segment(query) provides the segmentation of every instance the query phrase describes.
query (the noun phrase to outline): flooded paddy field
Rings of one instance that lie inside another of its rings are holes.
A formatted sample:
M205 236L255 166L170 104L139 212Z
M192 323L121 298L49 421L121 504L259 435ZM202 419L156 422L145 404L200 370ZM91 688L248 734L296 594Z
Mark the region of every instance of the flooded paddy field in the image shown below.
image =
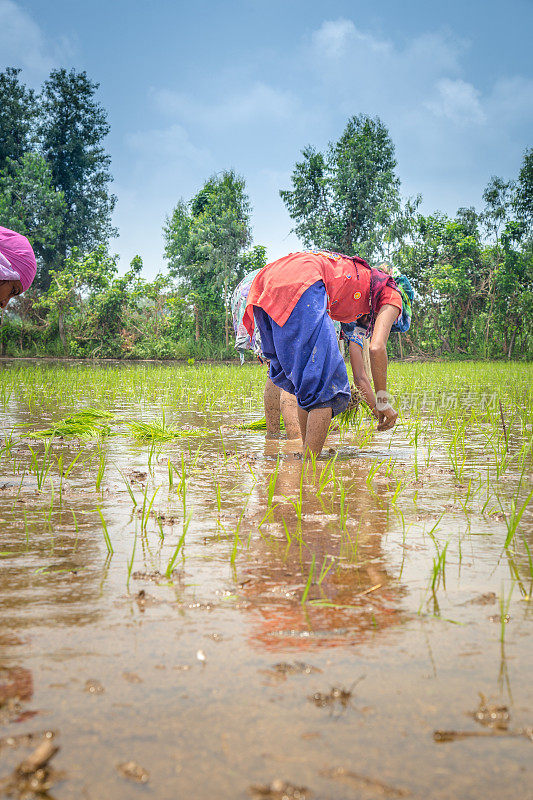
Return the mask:
M350 428L331 433L324 458L302 465L295 442L266 440L264 432L241 427L261 416L265 370L256 366L102 365L3 361L0 368L0 797L82 800L283 798L350 799L531 797L533 752L533 657L532 368L517 364L392 364L389 384L401 416L394 430L381 434L361 411Z

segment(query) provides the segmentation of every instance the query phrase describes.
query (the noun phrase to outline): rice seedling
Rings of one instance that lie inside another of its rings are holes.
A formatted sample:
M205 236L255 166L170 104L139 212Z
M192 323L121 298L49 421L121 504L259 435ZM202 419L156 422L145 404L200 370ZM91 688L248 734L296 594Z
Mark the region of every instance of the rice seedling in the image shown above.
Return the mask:
M107 464L107 455L100 446L99 449L99 458L98 469L96 478L95 487L96 492L100 492L101 487Z
M13 430L8 433L4 434L4 444L0 450L0 457L10 457L12 449L14 444L13 435Z
M445 570L446 562L446 555L449 543L449 540L441 549L436 538L432 537L436 548L436 557L433 558L433 567L432 571L431 584L430 584L432 593L435 593L442 581L443 588L446 590L446 574Z
M500 641L503 646L505 639L506 626L509 620L509 611L515 584L513 581L507 597L506 599L503 587L499 598L500 620Z
M263 417L258 420L248 423L240 424L236 426L238 430L266 431L267 428L266 423L266 417ZM285 430L284 422L282 416L280 419L280 430Z
M500 508L504 514L504 518L507 529L507 534L504 545L505 548L509 547L515 536L518 526L527 507L533 498L533 488L529 493L523 503L520 505L519 497L521 485L519 485L511 501L509 510L506 515L499 497Z
M128 592L129 590L129 585L131 578L135 555L136 551L137 539L137 530L135 530L134 540L131 557L127 564L127 582L126 584Z
M267 494L267 509L271 509L272 505L279 473L280 464L280 460L278 455L275 468L269 480Z
M367 474L366 480L366 484L370 492L375 495L375 491L373 485L373 480L378 470L381 465L379 461L375 460L370 467Z
M302 596L301 601L300 601L303 606L306 602L312 583L315 565L315 561L316 557L313 552L311 563L307 580Z
M316 493L316 497L319 498L324 492L328 486L330 484L335 481L335 463L338 454L336 453L333 457L326 462L326 464L319 477L318 487Z
M134 437L141 441L170 441L174 439L194 437L204 437L212 435L213 431L206 429L190 429L167 426L164 419L150 422L144 422L136 420L126 420L124 423Z
M42 491L46 479L51 469L50 451L51 441L49 441L45 444L45 448L42 462L40 463L36 453L30 445L27 446L32 455L29 471L35 475L37 483L38 490Z
M253 488L248 495L245 503L240 515L236 526L233 532L233 545L230 558L230 562L233 568L234 567L239 544L240 544L240 540L239 533L242 522L244 518L247 507L253 491ZM249 544L250 539L249 537L248 544Z
M12 512L15 507L15 505L20 495L20 494L24 480L26 473L26 468L25 468L22 475L17 492L14 499L13 503L11 507Z
M319 575L317 579L317 584L319 587L329 572L335 564L335 560L333 556L324 556L322 564Z
M184 547L185 539L191 519L192 515L190 513L186 520L184 520L182 533L176 547L170 560L169 560L165 574L167 578L171 577L175 564L180 552L182 551Z
M351 392L351 395L349 403L346 409L336 418L335 422L337 422L342 429L346 429L353 423L359 409L359 408L364 405L366 409L368 406L364 397L356 386L352 384L350 388Z
M111 431L110 423L116 419L115 415L109 412L92 408L88 408L77 412L56 423L48 429L32 431L32 436L36 438L45 438L52 437L71 438L88 439L106 436L110 435Z
M74 511L72 511L74 522L76 535L73 547L73 553L75 553L77 549L78 545L79 533L79 529L76 515Z
M400 479L396 481L396 485L395 490L390 500L390 505L395 506L397 500L401 492L404 487L404 481Z
M156 497L161 487L159 486L155 489L149 502L148 501L148 492L149 486L147 481L143 495L143 504L140 511L141 527L141 531L146 531L150 515L151 510Z
M133 506L136 507L137 505L137 501L129 481L122 471L118 468L117 468L119 472L122 477L128 493L131 499ZM170 473L170 468L169 471Z
M465 447L465 435L466 423L457 426L448 448L449 456L454 474L457 480L461 482L466 460Z
M102 512L98 506L97 511L100 517L102 524L104 540L106 545L108 556L113 555L114 551L109 534L106 522Z
M346 529L347 519L347 507L346 503L345 494L346 494L344 485L341 485L340 490L340 515L341 529L344 530Z
M227 453L225 445L223 436L222 429L223 428L219 427L219 433L221 441L223 454L224 458L224 462L228 461L227 460Z

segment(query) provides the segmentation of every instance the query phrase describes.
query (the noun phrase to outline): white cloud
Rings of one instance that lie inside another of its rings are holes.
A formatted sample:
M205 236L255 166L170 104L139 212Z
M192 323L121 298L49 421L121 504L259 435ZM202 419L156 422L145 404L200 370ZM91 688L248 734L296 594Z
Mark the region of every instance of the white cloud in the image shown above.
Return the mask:
M166 89L156 90L153 94L155 106L159 111L218 129L222 127L231 127L237 125L249 125L265 119L286 119L293 113L295 102L290 92L278 90L261 82L257 82L241 93L230 93L222 99L211 103L200 100L187 94Z
M166 170L170 165L185 164L189 165L193 164L200 165L210 160L210 155L208 150L197 146L192 143L187 132L184 127L175 123L167 128L134 132L126 135L126 145L145 161L161 163Z
M434 96L438 82L444 78L457 78L460 70L459 55L463 46L461 42L445 34L424 34L411 39L402 47L395 45L392 41L359 29L350 20L341 19L334 21L326 21L311 35L311 47L307 49L306 57L309 71L315 73L317 81L328 94L330 102L340 102L343 112L350 104L354 110L374 114L383 114L384 110L391 112L407 113L416 104L427 102Z
M519 76L498 79L487 101L488 112L497 125L515 125L533 121L533 80Z
M471 84L460 79L452 80L445 78L437 83L437 99L427 103L428 109L436 115L460 124L479 123L485 122L486 116L481 104L479 91Z
M338 58L345 54L351 41L356 37L357 31L352 21L345 19L339 19L334 21L325 21L319 29L312 34L312 41L315 48L321 53L333 58Z
M29 15L16 3L11 0L0 0L0 62L4 67L11 66L19 67L29 71L30 75L38 79L42 78L53 68L55 61L52 46L48 43L39 27ZM64 41L62 47L66 46Z

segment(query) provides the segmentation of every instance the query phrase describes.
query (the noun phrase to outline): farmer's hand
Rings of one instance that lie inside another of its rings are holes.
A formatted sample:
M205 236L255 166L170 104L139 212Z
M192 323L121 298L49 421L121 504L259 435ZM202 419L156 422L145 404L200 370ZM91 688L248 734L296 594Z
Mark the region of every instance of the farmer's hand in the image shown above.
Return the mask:
M398 418L398 414L390 404L388 406L380 410L378 407L378 419L379 423L377 427L377 431L385 431L391 429L395 424Z

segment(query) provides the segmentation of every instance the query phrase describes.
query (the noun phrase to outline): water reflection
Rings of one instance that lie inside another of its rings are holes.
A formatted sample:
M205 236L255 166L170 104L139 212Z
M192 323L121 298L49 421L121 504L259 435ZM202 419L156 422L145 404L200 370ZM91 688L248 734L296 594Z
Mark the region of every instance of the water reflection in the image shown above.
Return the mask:
M0 507L2 546L3 552L11 554L0 559L0 610L3 631L16 630L49 624L85 625L96 621L101 613L98 607L101 575L101 552L98 540L95 536L93 514L86 520L84 513L91 510L89 504L77 503L74 515L72 509L52 513L50 521L33 506L20 523L20 505L16 508L17 520L9 507Z
M398 625L404 618L399 602L406 590L389 574L381 540L387 529L389 509L387 502L372 494L365 485L366 473L365 464L351 464L344 468L317 460L315 471L288 457L280 462L271 513L250 545L246 564L239 575L242 592L249 602L248 610L252 617L251 644L273 650L284 649L302 650L353 644ZM268 478L257 484L255 501L262 513L256 520L260 523L268 503ZM332 492L331 487L341 475L343 479Z

